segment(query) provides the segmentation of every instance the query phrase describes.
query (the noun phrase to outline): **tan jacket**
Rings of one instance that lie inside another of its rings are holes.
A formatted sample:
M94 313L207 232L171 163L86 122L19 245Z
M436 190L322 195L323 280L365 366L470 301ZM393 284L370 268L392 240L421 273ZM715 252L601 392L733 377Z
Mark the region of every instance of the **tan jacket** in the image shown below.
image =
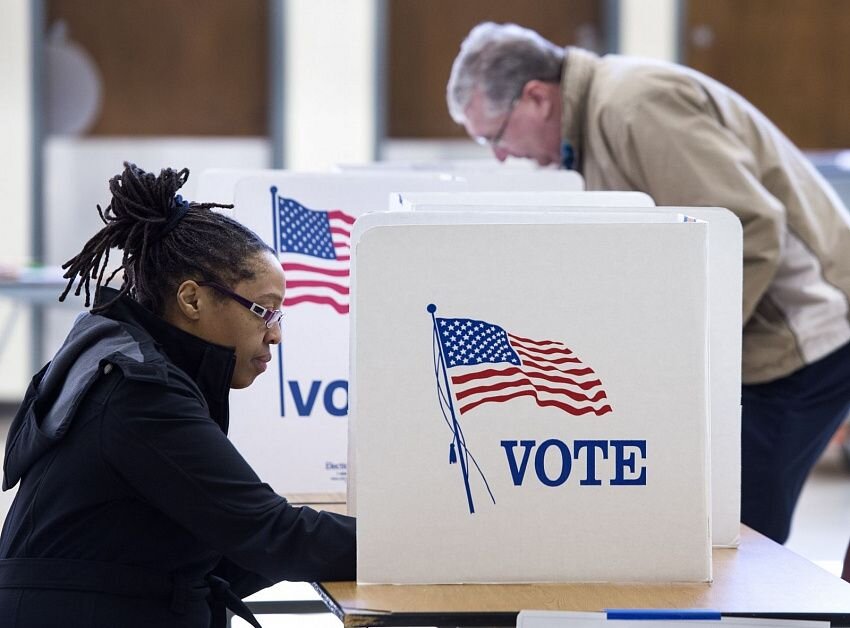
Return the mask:
M742 222L744 235L743 354L742 374L745 384L775 380L819 359L850 341L850 216L836 194L796 147L758 110L737 93L697 71L673 64L613 55L601 57L582 49L567 47L562 82L563 101L562 136L576 150L577 166L590 190L633 190L650 194L660 206L716 206L731 209Z

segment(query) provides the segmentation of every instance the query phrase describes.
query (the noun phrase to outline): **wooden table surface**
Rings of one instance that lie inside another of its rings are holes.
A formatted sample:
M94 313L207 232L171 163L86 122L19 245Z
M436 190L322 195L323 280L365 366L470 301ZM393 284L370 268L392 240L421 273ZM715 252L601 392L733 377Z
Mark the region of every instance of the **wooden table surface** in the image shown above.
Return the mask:
M850 585L789 550L743 525L739 549L714 548L713 553L714 582L709 584L580 584L358 585L354 582L322 583L315 585L327 605L347 626L459 626L468 625L515 626L517 612L523 609L548 610L598 611L608 608L710 608L729 615L819 619L830 619L837 625L850 625Z
M290 503L295 506L308 506L316 510L323 510L343 514L347 513L346 496L344 492L342 493L310 493L288 494L285 496Z

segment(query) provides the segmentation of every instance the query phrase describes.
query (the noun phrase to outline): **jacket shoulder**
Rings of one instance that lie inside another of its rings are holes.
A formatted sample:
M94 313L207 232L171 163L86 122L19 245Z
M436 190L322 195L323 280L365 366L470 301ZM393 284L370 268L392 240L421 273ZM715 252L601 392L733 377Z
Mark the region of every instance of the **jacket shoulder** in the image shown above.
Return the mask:
M126 380L165 384L174 376L165 357L157 348L152 338L140 329L102 316L83 313L77 320L65 341L51 362L34 377L11 425L7 439L4 463L4 489L14 486L32 464L64 438L84 404L104 375L117 367Z

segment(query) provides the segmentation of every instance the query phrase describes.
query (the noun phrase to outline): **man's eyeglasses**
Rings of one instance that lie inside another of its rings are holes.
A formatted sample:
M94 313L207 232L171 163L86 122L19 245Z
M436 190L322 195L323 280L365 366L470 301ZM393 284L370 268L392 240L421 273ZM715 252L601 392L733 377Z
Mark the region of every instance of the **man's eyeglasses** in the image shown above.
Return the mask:
M227 296L248 309L257 316L264 320L267 328L271 328L275 325L279 325L284 313L280 310L266 308L239 295L222 285L211 281L200 281L197 285L202 286L210 287Z
M494 150L500 143L505 133L511 118L511 116L520 98L518 97L512 100L509 107L503 123L495 134L489 137L485 136L475 136L474 138L477 143L483 146L488 146Z

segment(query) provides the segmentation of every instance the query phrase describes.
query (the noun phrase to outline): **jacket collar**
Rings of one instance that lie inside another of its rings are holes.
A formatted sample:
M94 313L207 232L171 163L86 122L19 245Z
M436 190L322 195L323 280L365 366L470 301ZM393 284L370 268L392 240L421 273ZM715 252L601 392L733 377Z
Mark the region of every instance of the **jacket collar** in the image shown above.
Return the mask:
M565 58L562 71L561 84L562 101L561 130L562 141L573 147L576 169L581 170L583 159L583 136L585 125L587 107L591 85L597 65L600 60L599 56L585 49L568 46L565 50Z
M211 343L173 326L131 298L125 295L100 313L104 316L131 326L149 335L157 347L168 359L195 381L208 404L211 416L226 433L228 429L229 419L228 404L230 384L235 363L235 349ZM117 290L101 287L95 304L109 301L115 298Z
M3 466L3 490L13 487L30 467L66 435L88 391L104 370L106 363L116 365L127 379L166 385L169 380L169 361L192 379L206 402L210 416L226 434L228 427L228 394L235 361L235 350L207 342L172 326L125 295L98 315L87 313L80 315L53 360L35 376L9 429ZM101 288L96 304L111 301L118 294L114 289Z

